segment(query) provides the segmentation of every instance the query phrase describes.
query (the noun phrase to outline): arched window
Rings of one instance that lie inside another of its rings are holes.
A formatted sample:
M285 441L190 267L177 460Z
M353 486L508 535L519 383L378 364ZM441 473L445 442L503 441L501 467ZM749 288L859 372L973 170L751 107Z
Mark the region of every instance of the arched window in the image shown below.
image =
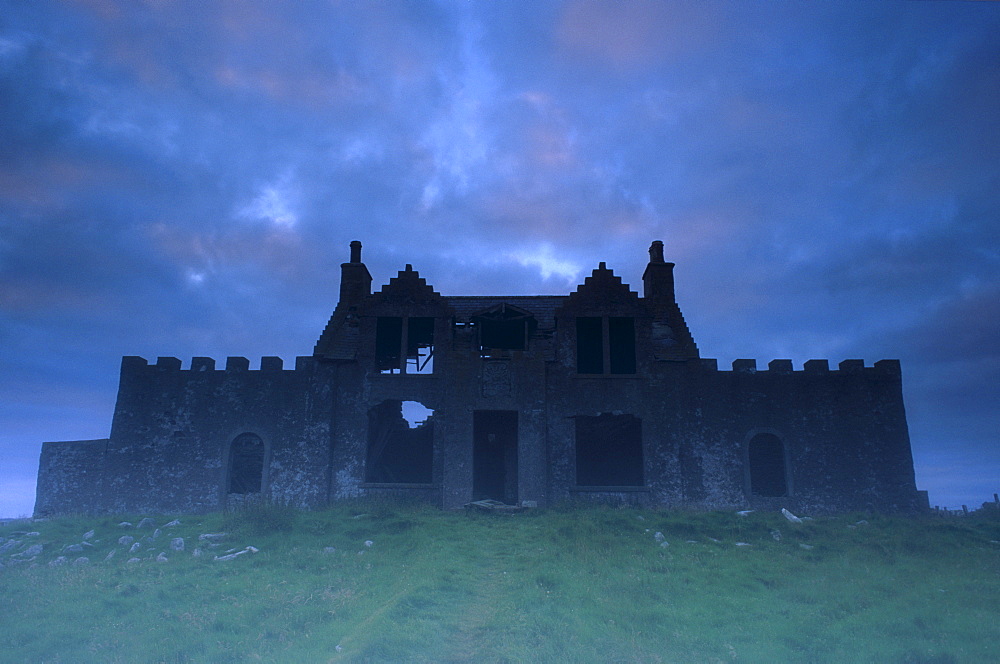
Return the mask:
M229 459L229 472L227 494L249 494L260 493L262 489L265 451L264 443L260 437L251 433L245 433L236 437L231 444Z
M784 445L778 436L768 433L759 433L750 440L748 447L748 457L750 489L752 495L764 497L780 497L788 495L788 487Z

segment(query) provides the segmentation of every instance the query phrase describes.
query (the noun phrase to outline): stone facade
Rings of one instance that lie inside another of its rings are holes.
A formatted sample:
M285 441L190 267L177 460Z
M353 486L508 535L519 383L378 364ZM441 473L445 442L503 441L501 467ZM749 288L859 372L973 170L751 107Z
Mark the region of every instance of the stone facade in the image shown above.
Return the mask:
M222 369L212 359L195 357L186 370L178 359L125 357L110 437L106 440L44 443L41 453L35 514L78 512L199 512L217 510L257 495L307 508L362 495L400 496L454 508L482 498L540 506L575 500L724 509L787 508L811 514L851 510L914 511L926 506L926 494L916 491L898 361L846 360L831 370L826 360L810 360L798 371L789 360L776 360L759 369L754 360L736 360L730 370L719 370L715 360L702 359L674 298L673 265L664 261L660 241L652 244L641 297L602 263L574 292L564 296L441 296L409 264L376 293L356 241L342 270L340 300L312 353L285 369L280 358L267 357L252 371L246 358L230 357Z

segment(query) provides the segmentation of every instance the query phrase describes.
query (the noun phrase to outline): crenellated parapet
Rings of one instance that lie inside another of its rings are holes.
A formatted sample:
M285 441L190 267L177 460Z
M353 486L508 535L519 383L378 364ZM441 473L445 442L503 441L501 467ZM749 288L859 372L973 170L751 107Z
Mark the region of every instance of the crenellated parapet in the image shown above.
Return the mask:
M757 359L737 359L733 361L731 370L720 370L716 359L702 358L693 361L701 370L711 372L756 375L810 375L814 376L831 375L861 375L872 378L889 379L899 379L901 375L900 361L896 359L884 359L875 362L873 366L866 366L863 359L847 359L840 362L835 369L831 369L827 359L812 359L804 362L801 370L795 370L791 359L775 359L768 362L766 368L757 368Z
M214 358L193 356L185 369L180 359L173 357L158 357L155 363L151 364L144 358L139 356L124 356L122 360L121 369L123 374L144 373L201 373L205 372L260 373L299 371L308 369L317 362L314 356L300 356L295 358L294 368L284 368L284 359L274 356L265 356L260 359L259 369L251 369L249 358L237 356L227 357L224 366L219 368Z

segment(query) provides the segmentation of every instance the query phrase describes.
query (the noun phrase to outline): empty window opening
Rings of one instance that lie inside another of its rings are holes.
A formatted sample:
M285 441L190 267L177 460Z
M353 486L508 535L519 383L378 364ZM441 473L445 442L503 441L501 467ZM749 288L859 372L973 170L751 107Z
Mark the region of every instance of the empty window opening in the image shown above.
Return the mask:
M378 317L376 323L375 360L377 369L384 374L433 374L434 324L434 317Z
M636 374L635 336L634 319L630 317L608 317L609 371L613 374Z
M577 372L583 374L604 374L602 317L578 317L576 321L577 339Z
M366 481L374 483L427 484L432 482L433 444L433 411L414 401L387 400L369 410L368 444L366 470Z
M576 482L578 486L644 486L641 420L631 415L617 415L606 413L597 416L576 416Z
M518 500L518 416L517 411L486 410L473 412L473 500L493 499L509 504L516 504Z
M472 321L478 329L479 335L479 346L482 357L492 357L496 351L526 350L528 337L533 331L535 324L534 318L529 313L502 303L493 310L474 317Z
M754 436L751 440L748 447L748 460L750 480L750 490L753 495L764 497L782 497L788 495L785 455L785 450L782 441L777 436L767 433L762 433Z
M634 317L578 317L576 321L577 341L577 372L581 374L636 374L636 354Z
M260 437L251 433L245 433L236 437L231 444L229 459L229 473L227 493L232 494L251 494L260 493L262 489L265 449L264 443Z

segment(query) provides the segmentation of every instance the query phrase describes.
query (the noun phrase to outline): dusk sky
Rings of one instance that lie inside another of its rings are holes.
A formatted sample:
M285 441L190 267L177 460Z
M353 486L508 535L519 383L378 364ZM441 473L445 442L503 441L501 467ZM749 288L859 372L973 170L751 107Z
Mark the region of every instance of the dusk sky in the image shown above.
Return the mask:
M30 514L41 442L105 438L109 434L122 355L217 358L279 356L309 355L337 300L340 266L357 238L377 288L410 262L441 294L568 294L602 260L638 292L650 242L660 238L675 269L677 298L702 355L727 368L735 358L791 358L797 370L808 359L900 359L918 488L929 490L931 505L979 507L1000 485L1000 2L602 2L448 2L0 0L0 517Z

